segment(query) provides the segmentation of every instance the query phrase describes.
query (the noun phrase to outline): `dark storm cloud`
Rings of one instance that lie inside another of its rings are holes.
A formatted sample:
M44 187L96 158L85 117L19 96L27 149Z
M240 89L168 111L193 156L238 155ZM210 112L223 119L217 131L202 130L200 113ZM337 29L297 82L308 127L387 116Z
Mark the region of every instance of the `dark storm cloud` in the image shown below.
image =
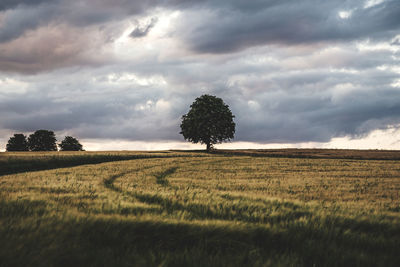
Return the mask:
M73 2L61 0L57 1L32 1L29 6L24 4L4 5L5 10L0 13L0 71L27 73L35 73L73 66L92 66L113 63L113 57L97 51L106 51L126 28L126 20L132 16L145 14L157 6L157 0L127 2L123 0L111 1L96 0L78 1ZM153 21L146 30L149 31L156 21Z
M253 46L271 44L284 44L288 45L307 44L318 42L346 41L367 38L390 39L399 33L400 23L400 7L397 0L389 0L369 8L363 8L363 1L352 1L350 5L343 1L324 1L307 0L303 1L260 1L254 4L254 8L242 8L241 1L236 1L230 4L227 0L225 7L222 3L211 10L206 8L201 12L192 12L186 17L181 29L185 42L195 51L203 53L229 53ZM340 11L346 11L350 12L349 18L342 18L338 15Z
M10 10L4 14L3 18L0 22L1 27L0 28L0 44L16 39L29 30L35 29L41 25L45 24L54 19L53 14L52 15L54 6L44 5L38 7L34 7L22 6L14 10Z
M29 1L12 2L3 2L4 12L0 12L0 71L34 73L72 66L95 66L113 62L113 56L99 54L98 51L105 51L122 33L126 29L122 21L129 19L133 16L148 16L157 8L165 8L173 10L181 10L182 14L171 34L196 53L227 53L240 51L249 47L273 44L297 45L324 42L343 42L365 38L376 38L385 39L394 37L400 26L400 9L397 1L389 0L369 8L363 8L364 1L318 1L314 0L296 1L246 1L242 0L228 1L182 1L176 0L162 1L158 0L130 1L118 0L114 1L92 0L74 2L62 0L56 1ZM148 25L135 27L130 36L136 38L147 35L157 22L153 19ZM346 19L339 18L338 12L342 10L351 10L351 16ZM46 51L41 47L47 47Z
M21 5L33 6L47 2L55 2L57 1L45 0L2 0L0 3L0 11L14 8Z
M140 4L136 4L136 1L128 5L122 6L117 3L112 4L111 2L103 1L85 1L73 2L60 0L56 2L50 2L40 5L18 6L14 9L7 10L3 15L3 19L0 21L0 25L6 25L7 27L0 27L0 42L9 42L21 36L30 30L32 31L43 26L64 24L73 27L85 27L95 25L100 25L112 21L125 19L127 16L141 13L145 7Z
M8 41L19 36L28 30L53 22L60 22L81 27L123 19L133 15L144 14L157 7L161 7L181 10L188 15L182 23L178 32L193 50L200 52L223 53L240 50L250 46L275 43L294 44L338 40L350 40L369 37L386 38L398 30L400 23L400 8L397 0L388 0L378 5L363 9L364 1L325 1L307 0L299 2L286 0L280 1L182 1L175 0L163 1L156 0L140 1L102 1L98 0L73 2L60 0L55 2L42 0L43 1L6 1L0 7L11 9L5 16L3 24L8 26L0 28L0 42ZM146 33L154 25L150 23L150 27L138 28L131 33L135 36ZM339 18L338 12L342 10L351 10L351 16L346 19ZM19 4L29 4L29 8L24 5Z
M30 74L72 66L100 66L105 62L109 63L113 61L113 56L104 52L100 53L98 52L104 45L104 40L108 36L106 32L98 31L94 33L90 30L70 28L64 25L57 25L39 29L33 34L28 35L0 45L0 71L26 73Z
M0 5L0 44L11 41L23 35L29 31L33 31L41 27L45 27L49 25L57 25L62 24L80 28L94 26L102 27L108 23L122 21L134 15L140 16L152 11L155 7L175 5L174 1L146 0L148 1L102 0L70 1L64 0L52 1L46 0L36 1L9 1Z
M144 27L138 26L130 33L130 37L134 38L138 38L145 37L155 25L157 23L158 19L156 18L152 18L150 22L146 25Z

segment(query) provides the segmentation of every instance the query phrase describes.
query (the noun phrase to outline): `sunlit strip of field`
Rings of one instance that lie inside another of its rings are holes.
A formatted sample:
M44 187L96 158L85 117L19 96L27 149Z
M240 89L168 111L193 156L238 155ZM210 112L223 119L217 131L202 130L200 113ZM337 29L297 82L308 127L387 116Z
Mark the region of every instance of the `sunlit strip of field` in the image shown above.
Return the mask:
M21 265L50 265L169 266L275 266L279 265L322 266L398 266L400 262L398 250L400 246L400 166L398 161L326 159L272 158L216 155L208 157L197 157L195 153L183 157L139 159L1 176L0 181L0 239L0 263L4 266Z

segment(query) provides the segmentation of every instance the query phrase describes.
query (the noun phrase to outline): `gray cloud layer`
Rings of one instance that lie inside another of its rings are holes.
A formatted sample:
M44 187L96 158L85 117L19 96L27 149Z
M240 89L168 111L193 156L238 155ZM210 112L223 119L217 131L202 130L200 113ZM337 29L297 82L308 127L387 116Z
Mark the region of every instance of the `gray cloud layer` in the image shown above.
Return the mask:
M366 8L364 1L261 1L236 0L232 1L123 1L90 0L74 2L61 0L60 1L3 1L0 5L0 130L30 132L40 128L45 128L77 135L81 138L112 138L134 140L182 140L178 129L181 115L187 112L190 104L199 94L208 93L222 97L229 105L236 116L237 130L236 140L262 142L285 142L326 141L339 136L362 136L374 130L400 124L400 82L399 78L400 42L400 9L398 1L390 0ZM169 14L174 11L180 11L170 22L169 30L161 35L153 34L154 30L164 27L163 12ZM131 37L123 41L119 40L125 31ZM132 23L139 20L149 22L144 24ZM151 19L160 15L159 20Z
M355 40L362 38L370 38L385 39L393 37L400 27L400 4L395 0L388 1L369 8L362 8L362 1L352 1L350 6L346 1L324 1L307 0L303 1L256 1L256 3L249 3L247 8L241 8L246 4L236 1L230 5L220 6L210 10L206 7L203 13L196 11L187 16L182 28L185 40L194 51L205 53L226 53L240 50L252 46L270 44L280 44L295 45L307 43ZM352 13L348 18L342 19L338 13L343 10L348 10Z
M14 8L18 6L24 5L31 6L35 6L45 2L49 2L49 0L2 0L0 3L0 11Z

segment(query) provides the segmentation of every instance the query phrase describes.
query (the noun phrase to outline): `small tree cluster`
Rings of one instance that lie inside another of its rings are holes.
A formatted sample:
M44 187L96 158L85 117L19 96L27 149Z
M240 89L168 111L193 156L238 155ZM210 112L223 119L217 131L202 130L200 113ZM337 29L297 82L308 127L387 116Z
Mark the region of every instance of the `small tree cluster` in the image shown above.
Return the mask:
M37 130L27 138L24 134L14 134L14 136L10 138L6 146L6 151L57 151L56 137L53 131L45 130ZM66 136L64 140L60 143L58 145L61 151L81 151L83 150L82 146L76 138L70 136Z
M83 151L83 147L82 146L77 139L71 136L66 136L64 140L59 144L57 145L59 146L61 151Z
M29 150L32 151L57 151L56 139L55 135L53 131L43 130L38 130L31 134L28 138L28 142Z
M6 150L9 151L28 151L29 149L27 140L25 135L23 134L14 134L14 136L10 138L6 146Z

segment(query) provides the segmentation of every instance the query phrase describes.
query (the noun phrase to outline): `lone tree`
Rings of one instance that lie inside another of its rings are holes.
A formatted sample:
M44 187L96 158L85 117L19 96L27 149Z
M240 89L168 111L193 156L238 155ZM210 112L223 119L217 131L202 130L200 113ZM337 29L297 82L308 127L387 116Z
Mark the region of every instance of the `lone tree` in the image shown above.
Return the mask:
M57 151L56 140L56 139L55 135L53 131L43 130L38 130L36 131L28 137L28 146L31 151Z
M14 134L14 136L9 139L7 144L6 147L6 151L29 151L27 140L25 135L23 134Z
M83 147L82 146L77 139L71 136L66 136L63 141L59 144L57 145L59 146L61 151L83 151Z
M181 130L180 134L182 134L185 139L193 143L197 143L206 144L208 153L212 148L212 144L222 143L223 141L233 139L235 131L235 124L233 120L234 116L230 110L228 105L225 104L222 99L211 95L206 94L197 98L192 104L188 113L182 116Z

